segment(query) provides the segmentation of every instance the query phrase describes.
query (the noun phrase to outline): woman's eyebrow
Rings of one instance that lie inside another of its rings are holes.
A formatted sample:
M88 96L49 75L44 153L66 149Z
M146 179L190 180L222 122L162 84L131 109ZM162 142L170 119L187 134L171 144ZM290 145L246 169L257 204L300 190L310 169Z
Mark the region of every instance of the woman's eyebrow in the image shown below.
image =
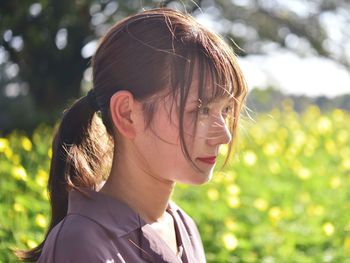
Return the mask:
M234 102L235 100L236 99L232 96L228 97L224 97L216 99L213 101L211 102L215 103L230 104Z
M230 104L234 102L235 100L236 99L232 96L226 96L224 97L211 99L201 98L203 99L195 98L188 98L188 99L187 103L192 105L193 104L201 104L205 105L215 103L221 103Z

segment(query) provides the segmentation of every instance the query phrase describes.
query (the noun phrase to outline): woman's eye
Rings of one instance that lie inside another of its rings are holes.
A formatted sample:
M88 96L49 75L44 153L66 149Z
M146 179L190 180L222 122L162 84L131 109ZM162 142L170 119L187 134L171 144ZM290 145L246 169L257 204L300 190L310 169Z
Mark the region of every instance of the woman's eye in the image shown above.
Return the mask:
M206 115L210 114L209 113L209 107L201 107L199 110L201 114Z
M226 116L230 113L232 112L232 107L230 106L228 106L224 108L223 112L224 116Z

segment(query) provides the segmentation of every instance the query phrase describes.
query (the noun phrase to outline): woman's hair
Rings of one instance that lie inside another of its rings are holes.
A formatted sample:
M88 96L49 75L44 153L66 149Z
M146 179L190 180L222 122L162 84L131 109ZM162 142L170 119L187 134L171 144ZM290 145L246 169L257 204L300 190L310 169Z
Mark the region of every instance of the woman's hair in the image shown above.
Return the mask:
M234 53L221 37L202 26L192 17L174 10L161 8L145 11L126 18L113 26L103 38L92 60L93 72L93 87L100 110L100 117L92 108L87 97L83 97L74 102L64 113L62 120L54 137L52 145L52 157L48 187L52 212L51 220L45 239L41 244L29 251L18 251L17 256L21 259L27 261L36 261L40 255L49 232L66 216L68 204L68 191L73 188L78 190L82 187L96 189L108 174L108 168L112 160L115 134L109 108L110 99L113 94L120 90L126 90L131 92L136 100L142 102L146 124L149 128L160 99L169 95L176 99L176 108L179 119L179 130L181 146L185 156L193 164L184 140L184 107L186 103L192 82L192 76L198 77L198 98L204 103L226 96L233 98L233 108L229 124L230 131L233 136L236 132L239 116L247 92L245 82ZM230 154L232 146L231 141L228 153L225 164Z

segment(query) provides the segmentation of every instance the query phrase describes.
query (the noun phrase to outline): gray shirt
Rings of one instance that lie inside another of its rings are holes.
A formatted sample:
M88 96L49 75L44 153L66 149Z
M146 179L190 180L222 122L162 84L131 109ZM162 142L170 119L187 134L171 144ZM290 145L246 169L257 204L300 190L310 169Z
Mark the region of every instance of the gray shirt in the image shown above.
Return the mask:
M73 262L92 262L115 263L125 262L129 263L148 262L178 262L199 263L206 262L201 239L194 221L181 209L174 202L169 202L167 211L173 216L176 235L181 255L176 255L155 230L140 217L137 213L124 203L107 195L92 190L84 189L84 194L74 190L69 192L69 203L67 216L51 230L45 244L38 262L66 263Z

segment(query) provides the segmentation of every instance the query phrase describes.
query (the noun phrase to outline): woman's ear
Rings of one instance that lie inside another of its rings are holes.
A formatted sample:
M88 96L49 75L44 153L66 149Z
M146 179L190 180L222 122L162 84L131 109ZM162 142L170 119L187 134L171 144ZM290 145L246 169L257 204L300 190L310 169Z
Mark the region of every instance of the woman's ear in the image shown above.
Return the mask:
M138 109L138 103L130 92L125 90L122 90L117 92L111 97L110 102L111 117L114 125L117 129L120 134L129 139L135 139L137 129L135 121Z

